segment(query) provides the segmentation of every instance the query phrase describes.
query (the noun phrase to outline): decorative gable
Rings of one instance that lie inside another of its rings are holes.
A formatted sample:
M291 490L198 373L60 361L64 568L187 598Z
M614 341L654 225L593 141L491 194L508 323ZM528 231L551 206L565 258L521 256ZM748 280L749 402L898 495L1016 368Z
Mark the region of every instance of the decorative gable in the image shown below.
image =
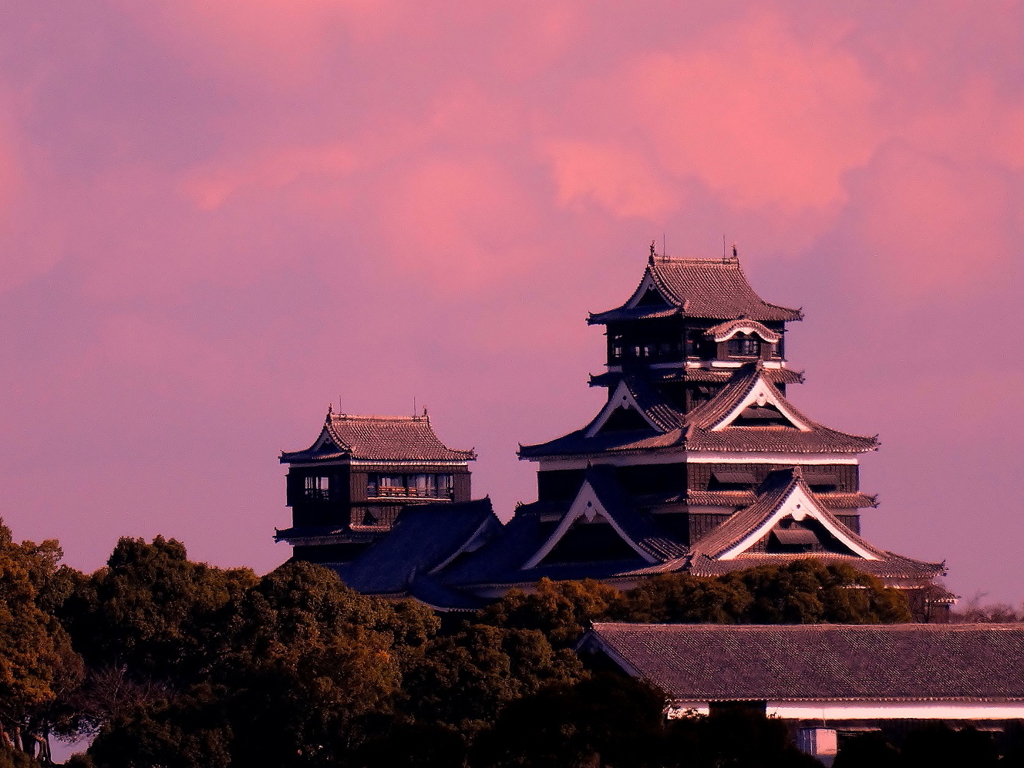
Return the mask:
M631 309L640 306L667 306L675 304L664 294L655 281L649 269L645 272L644 278L634 293L624 306Z
M778 526L781 521L800 523L804 521L814 521L831 536L854 555L869 560L881 559L860 541L815 500L801 481L791 484L788 492L778 502L771 513L767 515L743 537L717 556L721 560L731 560L751 549L757 543L776 530L806 530L813 534L813 526ZM807 539L807 534L783 534L784 538L789 536L793 544L800 535Z
M325 426L317 440L314 444L311 450L314 452L335 452L341 450L330 434L327 427Z
M533 568L542 563L556 548L575 526L596 524L607 525L610 531L633 552L649 563L659 562L655 557L630 538L604 506L590 482L584 482L574 501L555 529L545 542L529 560L522 566L523 570Z
M624 380L622 379L601 411L588 428L585 434L589 439L602 431L629 428L633 424L637 428L641 428L645 425L660 433L665 431L650 419L638 403Z
M757 379L746 395L723 417L709 428L711 432L718 432L730 427L773 426L789 427L804 432L812 432L812 427L803 420L788 404L780 394L760 373Z

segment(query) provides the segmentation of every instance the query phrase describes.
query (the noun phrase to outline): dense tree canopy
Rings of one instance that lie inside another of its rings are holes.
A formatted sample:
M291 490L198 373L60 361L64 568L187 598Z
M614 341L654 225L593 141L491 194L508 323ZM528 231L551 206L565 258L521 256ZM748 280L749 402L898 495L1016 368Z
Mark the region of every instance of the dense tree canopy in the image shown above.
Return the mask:
M481 611L440 616L420 603L363 597L344 586L332 570L307 563L289 563L260 578L247 569L221 569L190 561L182 543L167 538L119 540L106 566L87 576L61 566L57 542L15 543L8 529L0 529L0 768L46 762L48 735L90 732L96 735L88 754L74 759L79 768L210 768L251 765L453 768L574 766L656 768L691 766L801 766L815 764L795 751L783 724L741 710L665 722L662 694L640 682L586 669L572 648L591 622L856 623L909 621L905 596L850 568L808 560L710 578L679 574L658 575L624 592L597 581L540 582L532 592L513 590ZM981 764L1010 764L1024 740L1001 746L985 734L935 732L932 736L891 741L877 734L852 742L840 765L917 765L934 757L928 744L941 742L943 754L976 755Z

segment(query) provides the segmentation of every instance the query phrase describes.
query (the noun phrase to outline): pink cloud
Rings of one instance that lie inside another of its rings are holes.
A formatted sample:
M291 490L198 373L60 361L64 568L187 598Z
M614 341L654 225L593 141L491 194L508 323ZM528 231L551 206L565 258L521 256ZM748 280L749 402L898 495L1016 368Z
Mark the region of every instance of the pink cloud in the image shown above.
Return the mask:
M856 190L857 217L855 226L859 243L876 281L888 291L903 299L925 300L948 299L960 300L993 284L1018 257L1009 222L1020 205L999 173L980 167L962 165L895 144L887 149L869 166Z
M529 197L506 167L485 156L467 157L429 157L375 189L379 196L375 205L380 217L375 223L384 244L370 258L398 267L424 281L430 289L449 295L496 284L522 274L537 263L538 254L533 233L535 217Z
M558 190L558 202L563 205L581 205L589 202L598 204L616 217L642 217L660 219L680 206L680 194L641 154L619 146L574 140L552 140L546 144L545 149L552 162Z
M643 130L650 133L664 163L678 175L695 175L731 204L744 208L771 206L790 216L806 208L832 208L844 201L843 174L868 160L881 135L871 116L878 90L852 53L840 46L838 33L822 28L820 37L798 36L778 14L752 14L738 24L724 24L707 31L696 43L680 50L650 54L635 69L628 82Z
M331 56L339 36L348 44L370 45L378 41L402 19L402 3L391 0L306 0L298 4L284 0L260 0L256 2L241 0L174 0L160 6L142 6L129 0L113 0L124 12L129 14L156 39L164 40L180 55L215 66L228 76L259 74L268 84L284 87L318 77Z
M320 146L285 146L262 152L260 156L229 165L223 164L210 168L196 169L188 173L181 185L181 192L193 201L200 210L211 211L221 208L229 199L240 193L246 192L276 190L293 184L305 177L313 176L342 177L350 175L359 165L357 155L347 143L334 143Z

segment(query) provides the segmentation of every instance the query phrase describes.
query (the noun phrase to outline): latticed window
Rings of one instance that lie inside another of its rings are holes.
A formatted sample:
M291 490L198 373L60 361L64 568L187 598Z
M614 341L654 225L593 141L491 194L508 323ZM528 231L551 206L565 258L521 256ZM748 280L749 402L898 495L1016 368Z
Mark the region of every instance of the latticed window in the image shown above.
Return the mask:
M749 357L756 357L760 355L760 340L756 337L739 334L728 341L729 347L728 348L730 356Z

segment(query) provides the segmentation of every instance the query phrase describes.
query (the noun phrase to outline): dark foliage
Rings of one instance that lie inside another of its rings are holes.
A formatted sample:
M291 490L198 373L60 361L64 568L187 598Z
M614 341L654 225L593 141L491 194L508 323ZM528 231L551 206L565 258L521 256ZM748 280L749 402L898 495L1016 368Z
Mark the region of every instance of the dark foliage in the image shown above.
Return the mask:
M999 757L992 734L980 732L971 727L955 730L944 724L940 723L915 729L907 737L902 745L902 768L960 768L965 765L974 768L993 768L999 764Z
M675 768L717 768L721 766L733 766L737 768L819 768L821 764L816 760L798 751L790 738L787 726L781 720L766 718L763 714L741 706L717 712L705 717L691 717L673 721L669 725L668 751L660 765Z
M868 732L845 740L834 764L834 768L898 768L902 765L900 754L880 732Z
M560 768L564 766L613 765L619 768L629 768L659 764L657 759L666 735L663 713L664 695L640 681L604 673L574 684L552 686L511 703L502 713L492 728L481 735L474 746L472 765L481 768L502 768L528 765L537 768Z
M597 581L563 582L541 581L533 594L514 589L479 614L478 621L506 628L535 629L544 633L555 647L567 647L576 642L590 621L611 621L662 623L714 623L775 624L826 623L870 624L910 622L912 618L906 598L900 591L886 587L877 579L845 565L825 565L817 560L809 559L778 566L765 566L710 579L683 573L667 574L648 579L625 594Z
M0 524L0 767L25 768L46 763L48 734L97 733L89 753L68 761L83 768L213 768L230 766L484 768L568 766L640 768L812 766L817 763L796 751L783 723L740 708L665 722L662 694L637 680L585 670L571 648L592 621L760 623L893 622L910 620L905 597L855 570L811 560L744 571L713 579L674 573L647 580L626 593L595 581L539 583L532 594L514 590L482 611L442 623L434 612L412 601L389 601L359 595L343 585L332 570L306 563L287 564L260 579L246 569L225 570L190 561L177 540L121 539L105 567L87 577L61 565L57 542L17 544ZM996 741L989 734L935 726L892 745L876 733L848 740L837 766L996 765L1024 764L1024 737L1010 733Z

